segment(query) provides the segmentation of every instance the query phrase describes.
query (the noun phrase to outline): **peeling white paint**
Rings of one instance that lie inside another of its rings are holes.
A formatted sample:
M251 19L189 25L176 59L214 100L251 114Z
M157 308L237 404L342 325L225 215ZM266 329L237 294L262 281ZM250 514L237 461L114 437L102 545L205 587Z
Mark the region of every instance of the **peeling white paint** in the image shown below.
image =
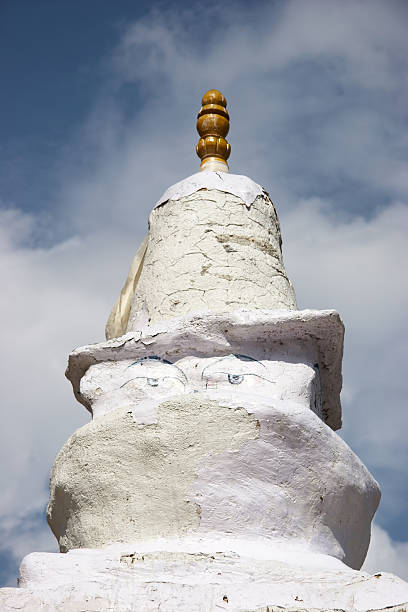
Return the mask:
M280 230L277 215L272 203L266 194L258 195L249 210L238 196L216 190L199 191L177 200L170 200L166 205L154 209L150 215L148 243L143 266L134 294L130 309L127 331L138 329L141 324L141 313L147 313L149 323L184 315L190 312L206 310L215 312L232 311L242 307L254 309L297 309L293 288L287 276L282 259Z
M234 195L242 200L249 209L258 196L266 194L265 189L246 176L242 175L237 175L229 173L204 170L200 170L199 172L169 187L155 205L155 208L164 204L171 200L176 200L190 195L200 190L216 190Z

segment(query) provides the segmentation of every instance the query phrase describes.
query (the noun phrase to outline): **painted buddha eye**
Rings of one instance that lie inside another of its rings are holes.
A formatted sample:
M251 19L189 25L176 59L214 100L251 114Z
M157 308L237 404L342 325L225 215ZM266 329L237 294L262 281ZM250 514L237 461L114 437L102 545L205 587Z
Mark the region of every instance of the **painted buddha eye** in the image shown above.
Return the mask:
M153 387L157 387L159 384L159 379L155 378L147 378L147 384Z
M233 385L241 384L243 380L243 376L238 374L228 374L228 380L230 384L235 384Z

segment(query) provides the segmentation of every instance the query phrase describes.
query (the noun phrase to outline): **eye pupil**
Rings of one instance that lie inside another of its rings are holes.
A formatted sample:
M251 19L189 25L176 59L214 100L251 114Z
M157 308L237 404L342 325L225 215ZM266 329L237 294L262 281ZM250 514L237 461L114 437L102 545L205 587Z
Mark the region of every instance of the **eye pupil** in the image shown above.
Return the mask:
M243 378L243 376L242 375L234 374L228 374L228 379L231 385L232 384L239 384L242 382Z
M157 387L159 383L159 380L156 378L147 378L147 381L149 385L153 387Z

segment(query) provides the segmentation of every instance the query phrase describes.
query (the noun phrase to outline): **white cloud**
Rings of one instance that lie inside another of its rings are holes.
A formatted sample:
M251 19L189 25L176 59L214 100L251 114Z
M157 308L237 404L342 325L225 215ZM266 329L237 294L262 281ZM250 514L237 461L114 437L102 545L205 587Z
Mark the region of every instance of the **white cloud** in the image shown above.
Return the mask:
M300 307L335 308L340 312L346 327L344 360L343 423L343 436L379 479L385 494L381 505L390 516L402 515L407 504L406 489L401 487L408 462L408 450L405 440L407 420L405 408L408 389L405 374L407 359L406 315L405 308L408 297L408 279L403 269L408 261L408 205L396 203L386 207L369 219L356 217L339 218L333 205L315 198L301 202L285 214L281 215L285 258L288 270L296 289Z
M76 181L69 174L64 187L63 206L78 231L106 223L128 227L129 215L144 225L150 205L168 185L195 171L197 164L194 152L194 116L203 92L210 87L219 87L226 95L231 107L231 167L235 172L248 174L268 186L279 203L289 206L300 197L335 195L343 208L360 213L406 195L405 158L408 136L400 127L405 115L406 82L399 76L408 70L407 43L401 13L404 5L378 2L341 2L330 0L305 3L285 2L280 9L261 3L247 9L226 4L209 10L194 3L188 10L154 12L126 28L109 67L110 75L104 96L99 100L85 128L81 129L70 162L77 171ZM121 103L130 90L135 101L132 112L122 112Z
M407 297L408 282L397 262L408 260L408 246L406 238L408 227L408 205L397 202L378 211L376 215L368 219L358 216L339 218L333 205L317 198L299 202L289 213L280 214L285 235L285 251L288 268L293 269L297 289L302 306L335 307L341 311L346 321L358 328L352 332L361 335L371 344L385 341L404 323L405 317L404 303Z
M105 321L145 230L150 209L167 186L196 171L194 117L205 89L218 86L227 96L231 115L232 171L245 173L264 184L277 204L282 223L285 261L302 307L338 308L346 324L344 415L344 436L361 457L381 475L383 468L396 476L384 482L385 519L407 504L402 475L407 469L405 398L407 394L405 369L407 278L408 185L405 177L407 136L401 125L406 86L400 76L408 61L406 33L401 15L403 4L374 2L285 2L279 10L263 5L246 10L192 8L175 16L155 12L126 29L109 67L110 80L87 122L70 145L70 156L61 159L61 194L52 217L46 219L8 209L0 214L1 313L4 425L1 431L0 457L5 469L0 477L3 494L0 504L4 546L13 547L17 557L38 544L17 536L20 524L43 508L47 500L46 479L54 456L72 431L88 419L84 408L76 403L64 375L67 354L74 346L102 340ZM130 117L121 111L122 84L136 87L139 106ZM45 536L41 546L52 546L52 536ZM50 246L50 236L65 235ZM32 537L44 537L42 525ZM400 552L406 544L389 544ZM378 526L374 533L386 537Z
M386 570L388 572L393 573L403 579L408 580L408 542L400 542L392 540L384 529L374 523L372 530L371 542L366 560L362 569L372 574L377 572Z
M51 533L46 522L40 516L40 512L28 514L23 511L20 515L12 516L9 515L6 519L2 518L0 531L1 543L1 565L7 560L6 567L1 567L2 572L2 585L12 586L16 586L18 575L17 568L23 556L30 552L36 551L51 552L58 552L57 542Z

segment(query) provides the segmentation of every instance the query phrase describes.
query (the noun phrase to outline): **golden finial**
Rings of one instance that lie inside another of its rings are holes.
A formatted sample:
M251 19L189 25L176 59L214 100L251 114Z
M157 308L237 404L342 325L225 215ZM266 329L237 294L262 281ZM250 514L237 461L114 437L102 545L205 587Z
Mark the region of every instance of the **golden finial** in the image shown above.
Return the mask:
M200 139L196 147L196 151L201 160L201 170L219 170L228 172L228 167L227 160L230 154L230 145L225 139L229 130L229 115L226 109L227 103L225 98L222 93L217 90L211 89L202 97L202 106L197 117L197 130L200 136Z

